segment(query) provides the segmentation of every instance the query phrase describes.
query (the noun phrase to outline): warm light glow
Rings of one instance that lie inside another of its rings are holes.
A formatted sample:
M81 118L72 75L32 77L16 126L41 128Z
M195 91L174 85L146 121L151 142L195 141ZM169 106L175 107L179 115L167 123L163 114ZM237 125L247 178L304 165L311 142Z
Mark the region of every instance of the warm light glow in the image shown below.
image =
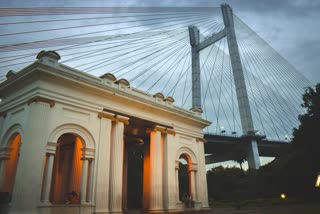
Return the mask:
M5 163L3 166L3 174L1 175L0 176L3 176L2 184L0 188L0 192L12 192L13 190L14 182L18 164L19 156L19 150L21 139L21 138L20 134L16 134L12 136L10 140L7 144L7 148L9 148L8 152L7 154L9 158Z
M287 196L283 193L279 196L283 199L287 198L285 197Z
M319 188L320 186L320 173L319 173L316 181L316 185L315 186Z

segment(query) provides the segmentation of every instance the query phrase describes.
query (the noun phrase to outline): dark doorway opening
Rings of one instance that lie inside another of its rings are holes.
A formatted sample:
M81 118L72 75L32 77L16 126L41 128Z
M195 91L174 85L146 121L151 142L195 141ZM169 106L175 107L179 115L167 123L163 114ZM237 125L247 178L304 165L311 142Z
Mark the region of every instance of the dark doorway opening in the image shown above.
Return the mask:
M127 150L128 154L127 177L127 208L130 210L142 209L143 189L143 170L144 152L143 145L135 145L131 146L128 146Z

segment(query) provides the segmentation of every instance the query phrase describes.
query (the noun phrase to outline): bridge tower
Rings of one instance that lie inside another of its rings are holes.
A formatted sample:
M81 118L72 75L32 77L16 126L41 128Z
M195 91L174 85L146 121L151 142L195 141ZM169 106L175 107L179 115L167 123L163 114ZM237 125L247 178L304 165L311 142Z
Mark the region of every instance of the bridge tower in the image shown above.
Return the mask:
M243 134L247 140L247 160L250 168L257 169L260 167L260 162L258 148L255 133L246 86L237 42L233 19L233 12L231 7L227 4L222 4L221 7L225 28L221 31L212 35L212 36L201 42L200 43L199 30L194 26L189 26L190 43L192 48L192 103L193 108L201 108L200 73L199 53L202 50L223 38L226 37L228 45L229 52L232 68L233 76L235 85L240 116Z

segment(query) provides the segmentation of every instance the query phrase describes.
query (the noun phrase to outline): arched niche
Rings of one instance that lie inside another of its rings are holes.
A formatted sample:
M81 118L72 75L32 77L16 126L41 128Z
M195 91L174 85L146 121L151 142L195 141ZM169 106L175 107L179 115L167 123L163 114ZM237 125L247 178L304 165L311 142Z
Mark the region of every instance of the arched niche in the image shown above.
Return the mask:
M2 203L8 203L12 200L12 196L19 160L22 135L23 132L20 124L15 124L9 128L2 139L2 145L0 151L0 191Z

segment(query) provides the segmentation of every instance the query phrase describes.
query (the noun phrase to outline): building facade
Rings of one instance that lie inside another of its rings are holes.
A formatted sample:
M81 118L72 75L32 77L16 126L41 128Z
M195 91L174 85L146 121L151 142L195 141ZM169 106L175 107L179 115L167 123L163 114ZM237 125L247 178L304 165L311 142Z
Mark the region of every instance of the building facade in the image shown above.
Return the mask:
M208 209L207 187L204 150L203 129L211 123L201 118L201 112L196 109L188 110L173 105L174 99L159 93L152 95L131 87L128 81L124 79L117 80L112 74L106 74L100 77L93 76L59 63L60 56L54 51L41 51L35 62L16 73L9 71L6 80L0 84L0 147L0 213L122 213L127 211L127 174L129 166L127 150L132 145L143 149L143 181L141 210L146 213L174 213L182 211L186 208L179 198L179 181L178 177L180 158L186 159L188 167L188 197L192 199L195 211Z

